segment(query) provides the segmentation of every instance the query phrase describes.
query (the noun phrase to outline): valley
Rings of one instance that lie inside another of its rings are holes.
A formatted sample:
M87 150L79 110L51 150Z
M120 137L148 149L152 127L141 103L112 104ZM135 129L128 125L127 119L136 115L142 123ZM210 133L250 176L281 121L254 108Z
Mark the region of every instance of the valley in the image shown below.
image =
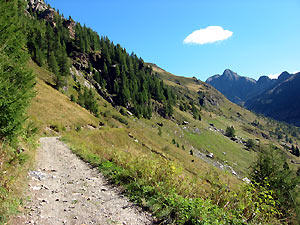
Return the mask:
M0 142L1 146L0 163L0 222L6 224L24 224L29 221L33 224L90 224L94 223L109 224L297 224L298 207L300 203L299 190L299 179L300 163L299 152L300 132L298 127L257 114L237 105L242 104L262 114L266 108L282 99L280 95L285 89L294 90L292 96L296 95L298 75L282 74L281 78L289 76L275 85L275 81L264 77L257 81L240 76L229 70L210 79L205 83L195 77L176 76L153 63L148 63L133 53L129 54L126 49L70 18L66 19L58 12L40 0L30 0L25 14L21 18L28 29L24 33L23 53L27 52L28 56L21 68L26 67L34 76L30 90L36 94L28 99L28 109L20 120L20 133L5 134L9 123L0 123ZM295 114L282 119L297 125L299 106L295 103ZM223 79L227 88L224 92L214 85ZM4 99L18 92L14 90L5 95ZM12 8L10 3L0 3L4 7ZM0 49L4 55L11 51ZM270 96L270 87L272 92L278 94ZM251 98L259 93L260 98ZM5 86L0 84L1 90L10 85Z

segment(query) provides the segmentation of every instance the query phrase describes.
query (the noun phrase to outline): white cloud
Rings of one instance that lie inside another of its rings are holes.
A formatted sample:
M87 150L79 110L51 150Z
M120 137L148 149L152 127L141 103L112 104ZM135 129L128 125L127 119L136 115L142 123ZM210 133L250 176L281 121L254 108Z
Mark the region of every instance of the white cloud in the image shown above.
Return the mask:
M201 45L209 43L213 43L219 41L221 41L227 39L232 36L233 32L232 32L228 30L224 30L222 27L218 26L209 26L203 29L196 30L186 37L183 42L185 44L199 44Z
M279 74L271 74L267 76L271 79L277 79L281 73L277 73Z
M278 79L278 78L281 73L276 73L278 74L271 74L267 76L271 79ZM299 72L300 72L300 71L295 71L290 74L295 74Z

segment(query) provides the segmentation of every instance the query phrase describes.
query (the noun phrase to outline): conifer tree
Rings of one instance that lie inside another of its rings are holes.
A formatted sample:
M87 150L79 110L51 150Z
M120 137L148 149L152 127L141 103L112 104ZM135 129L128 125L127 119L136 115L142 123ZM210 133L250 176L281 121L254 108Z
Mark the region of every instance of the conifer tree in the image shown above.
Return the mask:
M15 0L9 1L0 1L0 140L5 138L11 141L15 140L16 136L21 132L23 123L26 119L26 110L33 95L33 88L35 81L33 74L26 69L26 64L28 60L28 57L24 49L26 42L25 35L24 10L25 6L23 1Z
M53 52L50 52L50 53L48 61L49 67L52 72L56 75L59 75L59 69L58 64L56 60L56 58Z

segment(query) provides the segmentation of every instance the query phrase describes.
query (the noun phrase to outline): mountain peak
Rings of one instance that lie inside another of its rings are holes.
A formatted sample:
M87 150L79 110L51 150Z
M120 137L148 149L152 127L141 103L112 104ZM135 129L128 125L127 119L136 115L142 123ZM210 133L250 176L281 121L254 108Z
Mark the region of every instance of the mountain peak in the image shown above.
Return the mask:
M291 74L290 74L286 71L285 71L281 73L278 78L279 81L283 81L289 78L290 76L291 78Z
M235 80L239 78L240 76L236 73L229 69L225 69L222 76L223 76L232 80L232 79L236 79Z

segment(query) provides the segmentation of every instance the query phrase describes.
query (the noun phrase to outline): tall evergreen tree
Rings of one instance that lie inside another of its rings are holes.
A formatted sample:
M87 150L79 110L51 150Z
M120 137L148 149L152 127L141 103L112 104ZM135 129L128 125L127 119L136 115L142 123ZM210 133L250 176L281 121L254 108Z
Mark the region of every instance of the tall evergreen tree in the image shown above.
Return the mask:
M11 141L21 132L23 123L26 119L26 109L28 106L33 95L33 88L35 81L33 74L26 69L26 64L28 60L28 57L25 51L26 40L24 35L26 30L25 28L24 11L24 1L16 0L9 1L0 1L0 139L6 138Z
M54 54L54 52L50 52L49 58L48 61L49 67L52 72L56 75L60 74L59 73L59 69L58 64L56 58Z

